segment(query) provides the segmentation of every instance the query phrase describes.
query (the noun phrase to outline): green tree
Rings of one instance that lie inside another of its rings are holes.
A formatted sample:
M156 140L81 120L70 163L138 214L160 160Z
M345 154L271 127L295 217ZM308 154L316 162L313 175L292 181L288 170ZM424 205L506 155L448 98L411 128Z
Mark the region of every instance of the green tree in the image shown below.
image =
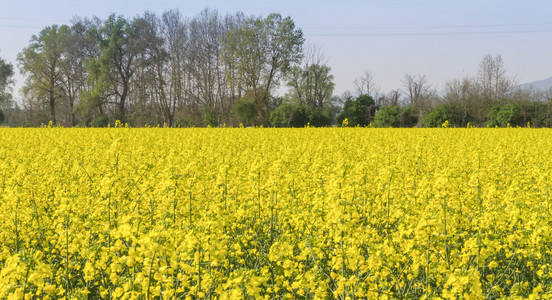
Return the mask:
M291 67L288 73L285 77L289 88L288 93L288 97L292 101L315 108L320 108L331 99L335 84L333 82L333 75L330 74L331 68L325 65L319 64L311 64L303 67L295 66Z
M253 123L257 110L254 102L250 100L246 99L239 99L235 104L232 111L238 122L245 126L249 126L253 125Z
M302 57L302 46L304 42L302 30L297 28L290 17L283 18L278 14L271 14L264 19L258 18L247 19L241 26L229 31L223 44L223 56L226 62L234 66L238 80L238 94L252 93L257 109L257 122L265 125L268 120L268 100L274 87L278 85L280 78L289 68L292 64L299 63Z
M338 124L341 124L346 117L349 121L349 126L357 126L355 125L365 126L370 124L375 113L375 102L371 96L366 95L362 94L355 99L350 98L345 101L342 113L337 117Z
M284 103L281 105L270 114L269 120L271 126L276 127L302 127L306 126L309 122L309 118L306 106L295 103Z
M519 104L515 102L511 102L506 104L502 101L496 101L489 111L487 115L487 120L486 124L489 126L494 127L494 126L503 127L510 125L515 126L519 117Z
M88 34L96 41L100 51L100 55L88 62L87 69L89 73L89 82L92 87L91 91L87 94L87 107L93 108L101 105L112 98L117 108L117 113L115 117L125 123L125 113L127 102L131 89L131 82L135 74L136 69L136 65L139 55L147 51L148 45L140 37L140 23L137 19L130 21L122 17L111 14L102 26L92 27Z
M87 37L87 31L90 25L87 20L77 20L69 27L63 27L63 31L61 31L60 41L61 55L58 65L59 68L57 90L63 120L57 120L68 126L72 126L76 125L76 106L83 92L87 88L86 81L88 74L86 67L86 61L91 58L95 50L95 44Z
M11 100L12 96L10 92L12 83L14 83L13 78L14 73L13 70L13 64L7 63L4 59L0 58L0 105L5 105Z
M462 127L466 126L469 119L464 117L464 109L459 105L447 103L443 103L438 105L424 117L423 122L423 127L441 127L444 122L448 121L451 126Z
M383 127L381 128L390 127L400 127L400 117L399 119L400 110L399 106L382 106L376 113L374 117L373 124L376 127Z
M61 42L63 38L69 31L69 27L65 25L61 26L53 25L42 30L38 36L34 35L32 36L30 45L23 50L17 57L21 71L26 78L26 84L25 88L41 101L47 102L49 107L50 120L56 124L56 104L58 103L59 93L58 87L60 82L59 65L61 58L62 49Z
M407 106L405 107L401 107L400 110L399 115L399 119L400 127L413 127L417 126L418 122L418 118L411 106Z
M5 121L5 117L3 109L7 111L11 108L11 102L12 98L11 91L11 87L14 83L13 78L14 73L13 70L13 64L7 63L4 59L0 58L0 123L3 123Z
M551 118L549 112L548 104L537 101L533 102L511 101L507 103L504 101L496 101L488 112L486 125L493 127L496 126L500 127L513 126L525 127L529 121L531 126L537 127L550 126L551 122Z

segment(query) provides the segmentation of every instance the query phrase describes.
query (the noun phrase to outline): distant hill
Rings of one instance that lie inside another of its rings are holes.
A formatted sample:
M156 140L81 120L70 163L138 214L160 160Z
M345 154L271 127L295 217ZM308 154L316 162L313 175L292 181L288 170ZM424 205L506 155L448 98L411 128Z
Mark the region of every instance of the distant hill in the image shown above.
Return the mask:
M549 78L542 80L526 83L520 85L521 88L528 88L532 86L533 88L545 91L550 90L548 89L552 88L552 77L549 77Z

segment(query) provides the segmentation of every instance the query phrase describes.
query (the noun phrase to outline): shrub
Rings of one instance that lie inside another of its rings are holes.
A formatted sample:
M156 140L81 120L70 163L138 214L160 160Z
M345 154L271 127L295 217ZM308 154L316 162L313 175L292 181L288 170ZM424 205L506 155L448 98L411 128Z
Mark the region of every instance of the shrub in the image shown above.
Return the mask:
M238 121L245 126L252 126L254 123L255 117L257 113L257 108L254 102L249 100L243 99L239 99L235 104L232 110L233 114Z
M400 127L400 120L399 118L400 110L399 106L382 106L377 112L374 117L373 125L376 127Z
M274 127L303 127L309 123L308 115L305 107L297 104L285 103L281 105L270 114L269 119L270 125Z
M452 126L462 127L467 124L464 124L465 120L463 112L461 107L457 105L447 103L443 103L438 105L429 113L424 117L423 122L423 127L441 127L446 120Z
M365 126L370 124L375 113L376 105L375 107L375 102L371 96L365 95L364 94L357 97L356 99L350 98L345 101L344 107L342 112L339 116L337 121L340 125L346 117L349 121L349 126L354 126L358 125Z
M109 117L105 114L100 114L100 115L93 119L90 124L93 127L107 127L107 126L109 123Z

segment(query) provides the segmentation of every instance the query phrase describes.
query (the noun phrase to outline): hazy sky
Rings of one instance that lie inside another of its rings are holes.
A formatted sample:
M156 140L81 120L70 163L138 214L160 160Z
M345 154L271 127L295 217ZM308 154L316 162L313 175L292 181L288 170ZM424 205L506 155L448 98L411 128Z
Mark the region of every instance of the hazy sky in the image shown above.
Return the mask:
M509 74L516 77L520 83L544 79L552 76L552 1L546 0L459 0L455 1L437 0L397 0L349 1L325 0L263 1L259 0L209 1L137 0L132 1L102 0L87 1L51 0L13 1L1 0L0 21L0 56L16 65L16 56L28 43L32 35L51 24L69 24L73 16L86 17L98 16L103 19L113 12L131 18L148 10L159 14L170 9L179 9L184 16L193 17L205 8L218 9L221 14L241 11L248 15L267 15L273 12L292 17L297 27L302 28L307 41L320 47L325 56L335 78L336 94L355 89L353 81L367 71L371 72L377 86L384 92L401 87L401 81L405 74L424 74L432 85L441 91L446 81L476 74L479 63L485 54L501 55ZM19 87L23 78L17 76Z

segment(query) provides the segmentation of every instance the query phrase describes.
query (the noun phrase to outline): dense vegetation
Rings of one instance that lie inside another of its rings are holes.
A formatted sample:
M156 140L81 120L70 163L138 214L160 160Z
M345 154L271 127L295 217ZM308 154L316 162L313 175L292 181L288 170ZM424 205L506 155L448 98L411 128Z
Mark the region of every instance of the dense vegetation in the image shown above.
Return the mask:
M338 96L334 95L334 78L318 47L307 47L302 30L296 26L291 18L272 13L266 17L246 16L242 13L221 15L215 10L205 10L195 17L186 18L175 9L159 15L147 12L134 18L112 15L104 20L97 18L77 18L69 25L52 25L41 30L19 54L17 63L26 80L18 103L12 100L13 66L0 58L0 123L10 126L37 126L51 122L56 125L104 127L118 120L134 127L149 126L256 126L291 127L340 125L346 117L351 125L387 127L436 127L448 120L450 125L459 127L472 126L552 126L552 91L521 89L513 78L508 76L501 57L488 55L482 59L477 76L448 81L443 91L437 92L423 75L406 74L399 88L384 94L377 88L370 72L356 80L356 91ZM285 90L283 97L277 95Z

